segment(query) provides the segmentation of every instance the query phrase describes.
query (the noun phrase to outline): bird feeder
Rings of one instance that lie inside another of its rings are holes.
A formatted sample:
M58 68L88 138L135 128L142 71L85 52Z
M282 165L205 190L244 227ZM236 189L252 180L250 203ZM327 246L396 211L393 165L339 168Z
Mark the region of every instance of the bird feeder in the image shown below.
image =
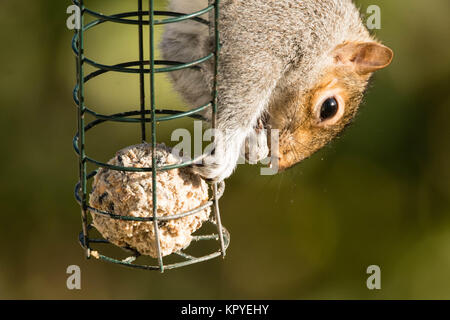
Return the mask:
M76 30L72 42L72 48L76 58L77 83L73 92L73 98L78 108L78 131L73 140L73 146L79 158L79 181L75 187L75 197L81 207L82 229L79 235L79 240L87 258L94 258L132 268L162 271L177 268L208 260L225 255L229 242L229 233L221 224L219 201L225 187L223 182L211 184L206 201L195 208L177 214L158 216L158 184L159 174L187 168L193 164L194 160L163 164L157 161L159 146L158 126L179 118L188 118L205 121L200 113L210 108L212 113L211 127L215 128L217 107L217 70L219 47L219 0L209 2L207 7L195 13L184 13L155 10L154 0L148 0L148 11L143 10L143 0L136 0L136 11L105 15L89 9L83 0L71 0L79 9L80 28ZM212 59L215 65L215 75L213 81L212 101L188 111L156 108L156 87L155 74L171 72L187 68L198 68L198 65ZM152 186L149 198L152 214L145 216L116 214L112 208L95 207L91 204L103 201L97 193L94 201L88 191L88 184L105 171L135 174L147 174ZM101 161L89 156L86 151L87 140L86 133L108 122L116 122L133 124L140 127L140 136L136 137L136 144L145 144L151 156L147 166L134 166L115 161ZM208 25L215 40L214 50L206 56L191 62L155 60L155 28L162 25L181 22L187 20ZM92 79L101 77L108 73L134 74L139 78L140 106L133 110L108 115L97 112L85 99L85 88ZM89 52L85 45L85 34L90 30L104 23L112 23L136 26L139 42L137 60L110 65L100 63L89 58ZM116 247L117 243L100 236L92 237L93 229L101 224L99 221L105 222L144 223L154 229L148 231L154 235L155 245L151 251L154 258L151 263L140 263L143 256L137 249L124 244L120 247L130 255L122 259L103 253L107 246ZM207 222L217 231L206 234L194 234L188 243L200 243L213 242L216 249L206 255L196 256L189 253L189 246L178 249L166 257L161 245L161 230L169 221L173 223L208 211ZM144 39L147 35L149 40L149 57L144 56ZM90 163L100 168L89 173L86 166ZM93 66L96 70L85 75L85 65ZM147 104L145 97L145 86L149 86L150 94ZM93 21L85 24L84 19L86 15L94 17ZM209 13L212 23L200 17ZM93 121L88 122L85 117L89 114L94 117ZM167 257L171 257L171 263L165 263ZM97 223L92 222L97 219Z

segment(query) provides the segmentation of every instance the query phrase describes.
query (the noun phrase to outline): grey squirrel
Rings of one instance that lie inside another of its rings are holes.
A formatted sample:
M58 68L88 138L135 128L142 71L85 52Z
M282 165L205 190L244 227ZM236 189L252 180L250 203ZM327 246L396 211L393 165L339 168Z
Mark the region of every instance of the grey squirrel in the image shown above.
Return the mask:
M280 129L279 150L274 150L280 171L288 168L308 157L337 136L354 118L372 73L390 65L394 52L374 39L363 24L359 12L351 0L221 0L219 24L221 49L219 58L217 127L222 134L216 137L214 153L206 156L206 164L195 166L193 170L205 178L215 181L220 181L230 176L235 168L243 145L247 137L255 135L261 158L266 157L268 152L266 135L261 127ZM191 21L167 25L164 33L161 48L164 59L187 62L203 57L212 51L214 43L207 26ZM200 64L200 70L184 69L171 74L174 85L188 103L194 107L205 104L212 99L213 61ZM191 13L206 7L209 0L170 0L170 11ZM210 18L207 13L203 18Z

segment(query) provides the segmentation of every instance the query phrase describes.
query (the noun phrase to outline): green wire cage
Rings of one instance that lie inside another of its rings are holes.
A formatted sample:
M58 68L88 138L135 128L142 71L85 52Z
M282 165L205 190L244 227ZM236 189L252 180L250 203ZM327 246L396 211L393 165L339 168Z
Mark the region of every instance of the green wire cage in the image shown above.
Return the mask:
M153 217L142 217L122 216L94 208L88 205L88 196L87 182L97 174L98 170L88 172L87 167L88 163L111 170L134 172L152 172L152 184L156 187L156 179L158 171L171 170L192 165L194 160L188 161L175 165L157 166L156 156L152 158L152 166L148 168L140 168L117 166L93 159L86 154L86 132L97 126L107 122L131 123L140 126L140 142L146 142L149 135L153 155L157 144L157 127L159 123L186 117L194 119L205 120L199 113L210 107L212 112L212 128L215 128L217 105L217 69L219 48L219 0L210 1L207 7L197 12L187 14L167 11L155 11L154 0L148 0L148 11L143 11L143 0L137 0L137 11L105 15L86 8L83 0L71 0L79 9L80 28L76 30L72 42L72 48L76 56L77 83L73 92L73 98L78 108L78 131L73 140L73 146L79 158L79 180L75 188L75 197L81 207L82 229L79 235L79 242L84 249L87 258L94 257L98 259L133 268L164 271L212 259L221 256L225 257L226 251L229 244L229 234L220 221L219 200L224 191L224 182L211 185L212 197L207 203L191 211L169 216L157 217L157 187L152 189ZM198 68L198 64L213 59L215 66L212 100L207 104L188 111L158 109L155 102L155 74L171 72L187 68ZM153 222L156 239L158 257L155 262L147 264L140 263L140 255L135 252L124 260L102 254L100 249L93 250L93 246L113 246L108 240L101 238L91 238L90 233L93 227L90 223L89 212L120 220ZM214 51L199 60L188 62L155 60L155 26L179 22L190 20L210 26L211 32L215 38ZM217 233L193 236L193 241L213 241L218 243L214 252L196 258L182 250L173 254L180 260L166 264L162 256L158 234L158 222L182 218L196 213L210 206L214 212L209 221L217 229ZM110 65L101 64L85 56L84 37L87 31L104 23L117 23L137 26L139 39L139 60ZM139 76L140 108L110 115L101 114L86 105L84 89L88 81L109 72L127 73ZM149 32L149 58L144 58L144 26ZM146 105L145 91L146 82L150 89L149 106ZM95 71L85 75L85 64L95 67ZM85 24L86 14L95 18L92 22ZM89 113L95 119L88 123L84 117ZM199 16L209 13L211 23Z

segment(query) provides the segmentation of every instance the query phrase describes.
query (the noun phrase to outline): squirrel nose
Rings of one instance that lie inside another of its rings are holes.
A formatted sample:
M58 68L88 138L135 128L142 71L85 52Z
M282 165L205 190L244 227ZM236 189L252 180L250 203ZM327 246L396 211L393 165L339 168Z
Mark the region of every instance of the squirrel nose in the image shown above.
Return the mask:
M287 161L280 159L279 160L278 169L280 172L284 171L290 167L292 165L287 162Z
M280 156L275 156L273 160L271 162L270 167L273 169L277 169L278 172L281 172L287 169L289 166L285 158L281 158Z

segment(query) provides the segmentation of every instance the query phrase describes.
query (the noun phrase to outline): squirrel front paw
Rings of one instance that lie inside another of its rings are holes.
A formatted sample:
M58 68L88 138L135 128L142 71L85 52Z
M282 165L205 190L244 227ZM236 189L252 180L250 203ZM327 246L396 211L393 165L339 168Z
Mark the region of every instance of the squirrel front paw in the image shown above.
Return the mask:
M260 161L268 157L269 155L269 150L267 138L267 132L264 128L264 125L260 119L257 126L249 134L245 142L245 149L243 149L243 155L249 164L256 164Z
M194 173L198 174L207 181L211 183L220 182L231 176L237 164L218 163L208 164L209 165L203 164L197 164L193 165L192 170Z
M210 182L219 182L229 177L233 172L237 165L239 158L241 147L245 138L245 135L235 135L227 139L221 136L216 136L216 140L214 144L214 149L208 154L204 155L200 163L194 164L191 170Z

